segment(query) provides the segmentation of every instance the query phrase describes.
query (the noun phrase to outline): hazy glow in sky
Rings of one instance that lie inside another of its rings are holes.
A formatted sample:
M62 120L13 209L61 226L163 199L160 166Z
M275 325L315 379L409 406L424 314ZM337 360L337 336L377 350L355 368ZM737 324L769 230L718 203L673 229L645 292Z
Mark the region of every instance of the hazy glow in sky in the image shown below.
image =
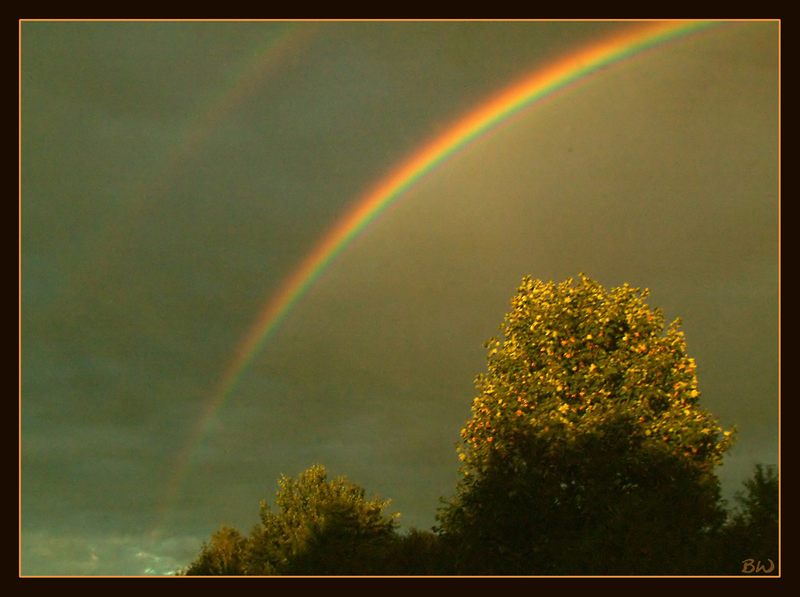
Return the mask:
M272 498L279 473L294 474L317 461L392 500L405 526L430 527L440 497L453 492L457 467L454 446L473 397L472 378L485 367L483 341L494 334L522 275L561 280L582 271L609 286L628 281L651 289L651 304L683 319L690 353L697 359L703 403L727 425L737 425L740 439L719 475L732 492L755 462L777 463L778 343L778 23L727 23L671 42L607 68L495 127L411 186L338 255L260 348L221 407L212 398L258 314L325 235L368 191L428 142L508 85L569 55L639 25L613 22L303 23L66 23L22 23L22 571L26 574L161 574L188 563L205 537L223 522L248 530L257 520L258 500Z

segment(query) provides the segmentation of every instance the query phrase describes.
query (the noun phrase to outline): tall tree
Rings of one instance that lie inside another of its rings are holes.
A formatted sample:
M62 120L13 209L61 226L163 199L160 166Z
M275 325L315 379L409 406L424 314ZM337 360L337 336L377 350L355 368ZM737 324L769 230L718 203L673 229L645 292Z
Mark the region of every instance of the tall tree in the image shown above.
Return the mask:
M704 538L724 521L715 469L733 439L700 404L695 360L687 355L684 335L677 320L666 326L662 312L646 305L647 291L626 285L608 290L584 275L555 284L524 277L501 327L502 337L487 341L488 370L476 378L477 396L472 403L472 416L462 431L459 452L462 473L455 497L439 511L439 530L460 552L458 564L463 572L533 574L677 573L698 571L697 553Z

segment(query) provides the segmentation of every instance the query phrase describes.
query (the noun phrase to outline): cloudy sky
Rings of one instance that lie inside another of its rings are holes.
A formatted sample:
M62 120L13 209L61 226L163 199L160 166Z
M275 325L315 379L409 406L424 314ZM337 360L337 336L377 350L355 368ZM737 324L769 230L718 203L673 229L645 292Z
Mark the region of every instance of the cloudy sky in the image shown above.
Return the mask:
M515 81L638 23L592 22L24 22L21 26L22 215L21 570L25 575L164 574L191 561L202 541L223 522L247 531L258 519L258 500L273 498L279 474L293 475L316 462L389 499L405 527L430 528L441 496L451 495L457 476L456 442L473 397L473 377L485 367L484 341L495 334L522 275L559 280L584 272L608 286L627 282L651 289L650 303L683 320L690 354L697 359L703 404L738 433L738 442L719 473L729 496L757 462L778 462L778 258L779 28L777 22L727 23L682 37L615 63L501 122L417 181L345 248L286 315L221 401L213 392L262 310L324 235L371 187L431 140Z

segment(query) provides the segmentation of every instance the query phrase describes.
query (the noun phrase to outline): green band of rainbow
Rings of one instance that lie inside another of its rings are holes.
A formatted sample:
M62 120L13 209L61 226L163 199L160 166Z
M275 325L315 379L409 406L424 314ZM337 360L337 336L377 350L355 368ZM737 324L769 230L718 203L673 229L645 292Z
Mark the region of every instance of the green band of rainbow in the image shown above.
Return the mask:
M691 21L668 21L664 22L647 22L581 50L535 72L503 90L414 153L364 194L355 205L320 241L267 302L240 344L211 395L179 460L174 479L168 492L168 503L174 499L188 467L189 459L204 435L208 424L266 341L310 287L357 235L418 180L477 137L522 109L584 78L600 69L668 41L713 26L713 22Z

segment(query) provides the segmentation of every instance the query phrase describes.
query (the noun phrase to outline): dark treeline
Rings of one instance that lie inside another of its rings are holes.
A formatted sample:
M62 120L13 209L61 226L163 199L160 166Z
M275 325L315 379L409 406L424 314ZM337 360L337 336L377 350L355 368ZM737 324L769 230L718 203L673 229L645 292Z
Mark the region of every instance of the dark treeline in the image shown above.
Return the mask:
M666 325L661 311L646 305L647 292L627 285L607 290L582 274L578 281L544 282L525 277L501 326L502 337L487 341L487 371L476 378L477 395L459 444L460 478L453 496L442 501L433 529L399 532L398 515L386 512L389 501L366 496L365 490L343 477L329 479L325 468L317 464L294 478L281 477L273 508L262 501L259 522L247 536L224 525L204 544L198 557L181 573L189 575L722 575L779 574L779 482L776 467L758 465L731 507L722 499L716 470L733 441L735 430L725 430L700 404L695 361L688 356L679 320Z
M675 519L669 535L687 535L686 543L665 542L662 534L652 532L654 526L663 527L663 520L641 526L634 538L609 535L584 541L555 527L548 534L547 542L538 546L538 558L527 561L509 548L519 542L519 533L511 529L508 536L496 536L486 552L464 541L461 535L444 533L442 529L398 531L396 516L383 512L387 501L366 499L364 491L343 478L328 480L324 467L316 465L292 479L282 478L277 500L281 508L275 514L262 501L261 520L246 537L234 528L222 526L203 546L197 558L181 573L188 575L292 575L315 576L348 575L588 575L626 574L711 575L778 574L778 482L774 467L758 465L752 478L745 482L745 490L737 494L737 505L726 512L724 523L695 537ZM537 548L536 537L528 538L531 548ZM513 512L508 512L509 524L517 517Z

